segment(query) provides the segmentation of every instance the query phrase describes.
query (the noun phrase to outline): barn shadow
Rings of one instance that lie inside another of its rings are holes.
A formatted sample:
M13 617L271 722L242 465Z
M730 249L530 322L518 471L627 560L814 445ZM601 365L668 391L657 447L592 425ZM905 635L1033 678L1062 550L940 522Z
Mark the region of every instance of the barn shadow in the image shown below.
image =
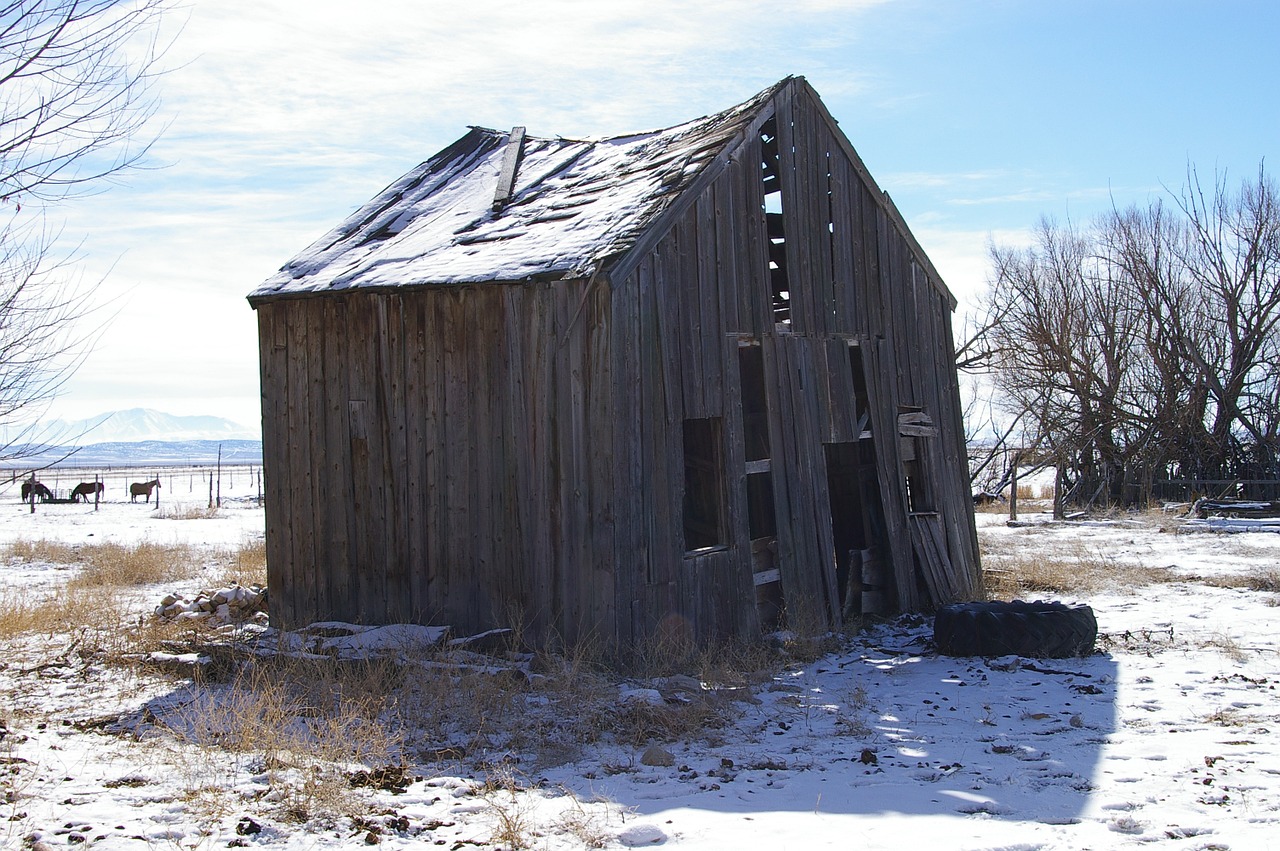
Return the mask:
M1118 724L1115 700L1117 661L1107 654L1064 660L954 658L913 653L910 648L829 658L775 682L728 735L752 731L752 740L672 747L675 763L668 768L644 766L591 785L591 790L662 824L679 808L750 816L754 813L820 813L832 815L978 816L1015 823L1068 824L1082 818L1102 764L1103 748Z

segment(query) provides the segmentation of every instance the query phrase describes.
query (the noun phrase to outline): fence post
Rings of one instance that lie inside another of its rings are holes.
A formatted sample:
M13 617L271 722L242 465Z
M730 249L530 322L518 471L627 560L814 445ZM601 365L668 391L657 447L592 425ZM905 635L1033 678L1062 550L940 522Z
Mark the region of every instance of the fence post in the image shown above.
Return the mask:
M1010 491L1009 506L1009 521L1017 521L1018 474L1018 469L1020 461L1020 452L1015 452L1011 467Z

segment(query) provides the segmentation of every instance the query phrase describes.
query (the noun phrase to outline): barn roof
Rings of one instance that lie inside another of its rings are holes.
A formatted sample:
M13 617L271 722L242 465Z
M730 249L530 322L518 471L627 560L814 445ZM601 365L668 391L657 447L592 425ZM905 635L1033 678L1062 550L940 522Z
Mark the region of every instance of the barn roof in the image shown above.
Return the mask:
M476 127L444 151L412 170L287 264L248 296L251 301L360 288L387 288L589 276L607 259L625 251L743 130L779 90L803 79L789 77L734 108L663 130L596 140L526 137L520 145L521 127L508 133ZM501 201L504 163L508 180L514 155L519 155L514 183Z

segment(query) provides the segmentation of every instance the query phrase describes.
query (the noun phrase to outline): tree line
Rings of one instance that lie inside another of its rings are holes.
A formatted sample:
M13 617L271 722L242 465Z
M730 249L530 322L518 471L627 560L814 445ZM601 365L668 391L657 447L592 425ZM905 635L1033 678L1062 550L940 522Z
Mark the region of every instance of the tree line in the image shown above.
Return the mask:
M1183 187L1143 206L1113 209L1083 228L1042 218L1027 247L991 246L991 270L976 329L959 345L961 369L985 374L994 386L998 405L1030 446L1058 467L1065 502L1078 505L1133 504L1149 499L1152 483L1163 479L1234 480L1280 479L1280 192L1261 164L1256 175L1233 186L1219 175L1206 187L1192 166Z

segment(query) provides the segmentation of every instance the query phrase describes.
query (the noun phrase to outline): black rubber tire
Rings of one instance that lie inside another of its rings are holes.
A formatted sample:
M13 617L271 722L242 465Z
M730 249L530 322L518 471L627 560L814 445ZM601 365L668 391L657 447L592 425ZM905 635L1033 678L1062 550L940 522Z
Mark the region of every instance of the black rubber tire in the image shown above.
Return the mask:
M1034 601L974 602L948 605L937 611L934 623L934 643L939 653L950 656L996 656L1015 655L1034 658L1060 658L1086 656L1093 652L1097 634L1097 622L1092 608L1084 604L1069 605L1058 602Z

